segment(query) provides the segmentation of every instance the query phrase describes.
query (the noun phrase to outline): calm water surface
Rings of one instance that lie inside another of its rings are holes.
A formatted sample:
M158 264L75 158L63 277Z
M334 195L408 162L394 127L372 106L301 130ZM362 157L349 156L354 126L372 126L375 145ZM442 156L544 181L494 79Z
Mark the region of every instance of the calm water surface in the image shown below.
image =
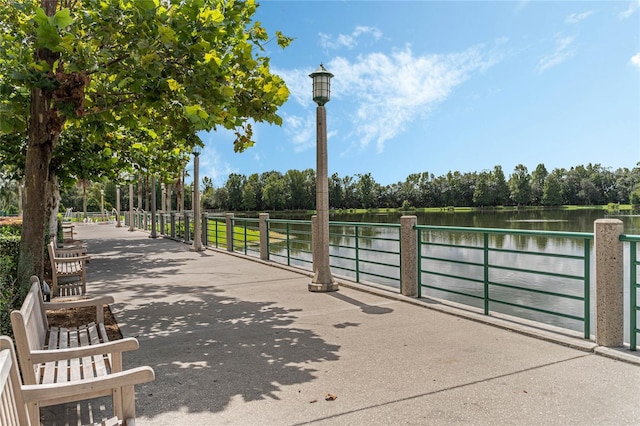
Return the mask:
M547 210L541 211L443 212L415 213L419 225L513 229L592 233L595 220L605 218L605 212L601 210ZM501 249L579 255L584 254L584 241L580 239L491 235L490 247ZM491 269L490 281L578 296L584 295L583 282L542 275ZM421 274L424 283L482 297L483 286L468 279L482 278L482 268L460 264L433 261L425 263L424 268L464 277L460 280ZM527 256L491 252L490 264L514 266L520 268L580 276L585 273L582 261L538 256ZM584 302L534 293L498 288L492 289L492 298L582 317L584 311ZM380 260L397 264L399 257L380 255L377 251L398 252L398 229L381 227L369 231L369 239L360 240L360 247L375 251L360 253L361 259ZM491 310L578 331L584 330L582 322L492 302ZM353 268L348 261L338 257L354 257L354 250L344 247L354 245L350 238L345 236L353 233L353 226L331 226L332 264ZM336 222L384 223L400 224L401 213L342 213L332 212L329 220ZM482 234L438 232L429 231L422 233L429 242L475 246L482 245ZM464 262L482 262L482 251L432 247L422 247L422 256L448 257ZM469 297L423 288L423 295L435 297L478 307L482 307L482 301ZM628 265L629 259L628 244L625 245L625 341L628 341L629 280ZM640 216L615 216L623 222L626 235L640 235ZM374 274L398 277L398 268L364 264L364 269ZM398 280L382 278L361 273L359 278L398 288ZM296 216L271 214L271 218L309 220L308 216ZM594 282L593 251L591 247L591 300L594 301ZM297 237L297 244L303 247L310 237L304 234ZM339 270L339 274L353 277L354 273ZM591 312L591 332L594 332L593 312ZM303 250L298 255L304 258L310 255Z

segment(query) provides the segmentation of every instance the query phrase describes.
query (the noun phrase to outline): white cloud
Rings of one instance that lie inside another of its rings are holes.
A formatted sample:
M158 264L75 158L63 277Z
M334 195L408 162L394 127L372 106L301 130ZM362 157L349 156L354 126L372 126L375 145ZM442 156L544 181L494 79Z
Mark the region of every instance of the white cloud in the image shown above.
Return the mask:
M374 143L379 152L383 151L385 143L399 134L414 121L425 117L438 104L445 101L455 88L476 73L484 71L499 61L499 52L476 47L457 53L416 56L409 46L391 53L373 53L349 59L342 57L337 57L326 63L326 68L336 76L332 81L332 102L339 103L345 112L339 118L332 116L331 120L350 120L353 131L348 135L341 135L349 142L340 144L350 151L362 149ZM316 67L306 69L272 70L284 79L291 93L291 99L307 110L309 114L283 115L283 129L289 136L295 153L315 147L315 104L312 100L312 89L311 80L308 76ZM508 41L502 38L496 45L500 48Z
M640 52L636 54L631 58L630 62L637 67L640 68Z
M289 136L292 143L294 152L302 152L315 146L315 118L314 114L310 113L303 117L292 115L284 115L283 120L283 126L285 133ZM312 98L310 92L308 98ZM310 86L309 81L307 86Z
M624 19L628 18L634 14L640 7L640 0L635 0L631 2L630 2L627 10L619 14L620 19Z
M565 22L569 24L576 24L585 19L594 13L593 11L585 11L587 12L579 13L573 13L566 17Z
M320 41L321 46L326 49L337 49L345 47L348 49L354 49L358 44L358 39L364 35L369 35L376 40L380 39L383 36L379 29L373 27L361 26L357 26L351 34L340 34L335 37L329 34L323 33L319 33Z
M415 56L409 47L389 54L376 53L361 57L354 61L339 57L331 61L328 65L334 74L339 76L332 88L336 98L355 101L351 118L353 131L351 137L361 149L374 142L379 153L383 151L385 142L391 139L404 130L409 123L428 114L435 105L444 101L454 88L469 78L472 72L482 70L492 65L491 60L482 56L479 48L472 48L460 53L441 55Z
M556 36L556 50L551 54L541 58L536 69L540 74L547 70L564 62L573 56L575 53L571 47L576 38L569 36L565 37L561 36Z

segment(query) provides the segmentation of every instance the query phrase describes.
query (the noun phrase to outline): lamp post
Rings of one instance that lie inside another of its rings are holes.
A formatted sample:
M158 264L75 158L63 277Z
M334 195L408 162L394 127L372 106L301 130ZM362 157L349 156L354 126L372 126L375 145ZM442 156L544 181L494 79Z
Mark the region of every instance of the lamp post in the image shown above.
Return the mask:
M133 180L133 176L129 176L130 181L129 182L129 227L128 231L132 232L135 230L134 223L134 202L133 197L134 199L133 183L132 178Z
M103 222L105 220L104 209L104 196L105 192L102 188L100 191L101 197L101 212L100 216Z
M156 197L156 179L155 175L151 175L151 204L150 208L151 212L151 230L149 238L157 238L157 229L156 206L157 202Z
M121 194L120 193L120 187L118 184L116 187L116 227L122 227L120 216L121 205L120 198Z
M194 179L193 183L194 187L192 205L193 203L194 221L194 234L191 248L189 249L192 251L203 251L204 249L202 244L201 231L200 194L199 183L199 158L201 151L201 147L197 145L193 149L194 161Z
M338 291L338 286L331 274L329 262L329 212L327 144L326 111L324 106L330 99L330 80L333 76L321 63L319 68L309 75L313 80L313 99L318 105L316 110L317 136L316 205L317 213L312 237L314 277L308 286L308 290L314 292L321 292Z

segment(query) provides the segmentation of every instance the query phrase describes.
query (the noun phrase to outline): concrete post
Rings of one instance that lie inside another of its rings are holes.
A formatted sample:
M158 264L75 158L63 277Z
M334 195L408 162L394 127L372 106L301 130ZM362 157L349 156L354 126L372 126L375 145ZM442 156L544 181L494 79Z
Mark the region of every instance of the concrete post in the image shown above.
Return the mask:
M595 292L596 304L595 308L596 324L595 336L597 345L609 347L618 347L623 346L624 311L623 290L623 245L619 238L623 231L623 222L618 219L597 219L594 224L596 288Z
M187 242L191 242L190 218L186 210L184 213L184 241Z
M316 253L317 246L314 242L318 240L316 234L318 229L317 222L318 219L317 215L311 215L311 226L312 248L311 246L312 254L312 270L315 276L316 266L316 260L318 257L317 251Z
M160 213L159 216L159 221L160 235L165 235L165 224L166 226L165 219L165 215L164 213Z
M176 237L176 214L175 212L171 212L170 215L170 234L171 238L175 239Z
M259 224L260 246L260 260L269 260L268 243L268 228L267 219L269 219L269 213L259 213Z
M416 232L413 227L417 225L417 216L401 216L401 222L400 239L401 255L400 262L401 278L400 282L401 294L415 298L418 294L417 258L418 254Z
M232 213L227 213L226 216L226 233L227 247L227 251L233 252L234 250L234 243L233 220L234 214Z

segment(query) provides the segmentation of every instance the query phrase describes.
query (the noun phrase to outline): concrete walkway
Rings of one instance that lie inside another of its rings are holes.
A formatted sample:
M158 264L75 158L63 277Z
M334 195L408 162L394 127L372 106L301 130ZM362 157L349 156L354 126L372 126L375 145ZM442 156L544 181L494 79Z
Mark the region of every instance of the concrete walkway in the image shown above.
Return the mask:
M107 225L77 226L78 237L86 242L92 258L88 275L90 293L114 295L116 302L112 309L124 335L139 338L140 350L125 354L125 366L150 365L156 372L155 382L137 387L137 425L412 425L466 424L569 425L640 425L640 366L418 306L346 287L335 293L309 293L307 275L216 251L190 252L188 245L166 239L150 239L147 234ZM72 409L43 409L46 425L64 425Z

